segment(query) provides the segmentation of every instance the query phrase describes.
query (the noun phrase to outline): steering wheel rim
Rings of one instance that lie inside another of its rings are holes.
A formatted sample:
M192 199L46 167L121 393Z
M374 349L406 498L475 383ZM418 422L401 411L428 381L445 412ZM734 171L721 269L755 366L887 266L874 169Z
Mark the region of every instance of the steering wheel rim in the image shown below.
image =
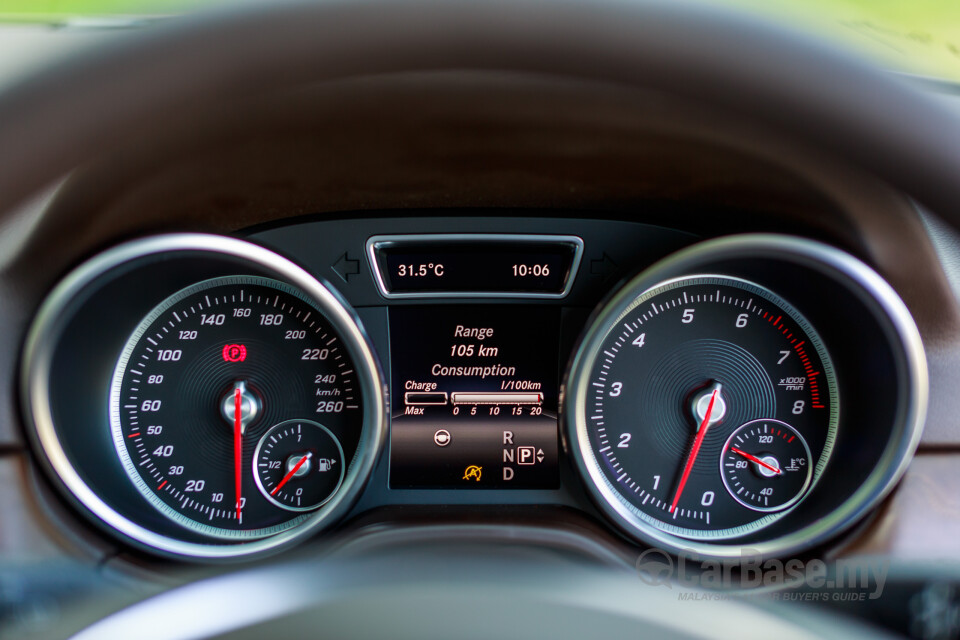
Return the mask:
M320 3L292 2L205 15L184 21L175 20L13 86L0 99L0 209L5 211L97 153L134 136L146 126L173 126L205 106L303 85L350 77L415 71L492 70L596 80L668 94L735 113L791 135L870 172L908 194L960 229L960 214L951 208L960 198L960 152L953 114L903 81L802 37L726 11L691 7L675 2L572 2L433 0L331 0ZM292 580L288 564L274 576L258 574L269 582ZM464 572L477 568L464 556L458 557Z
M188 20L175 19L12 86L0 99L0 211L4 211L98 152L149 127L186 120L206 105L333 79L413 71L490 70L597 80L665 93L732 112L789 133L871 172L915 198L960 229L960 215L952 210L960 194L955 178L960 168L960 141L954 129L956 118L945 106L912 89L904 79L873 68L825 45L736 13L674 2L492 0L484 3L467 0L327 0L323 2L285 2L203 14Z
M782 639L888 637L885 633L829 612L798 610L776 601L717 595L680 585L652 582L598 555L586 540L579 550L558 545L533 545L531 536L538 532L515 529L508 535L485 535L479 530L426 527L418 538L385 530L360 537L323 558L302 558L195 581L128 607L71 635L72 640L91 640L103 637L256 639L268 634L294 638L311 628L331 637L437 639L453 637L481 640L492 637L539 637L580 638L598 635L699 640L710 638L759 634ZM204 615L196 615L201 602Z

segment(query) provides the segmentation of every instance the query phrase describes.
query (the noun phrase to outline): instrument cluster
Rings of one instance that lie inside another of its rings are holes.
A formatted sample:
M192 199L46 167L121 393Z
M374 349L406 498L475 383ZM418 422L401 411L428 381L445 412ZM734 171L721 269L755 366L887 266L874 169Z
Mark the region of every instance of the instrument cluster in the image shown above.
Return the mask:
M578 219L411 218L301 222L254 230L240 237L172 233L124 243L92 258L64 278L38 310L23 357L22 394L28 433L55 487L94 524L126 543L154 554L199 560L255 556L282 549L373 507L412 504L445 505L562 504L598 515L632 542L719 558L796 553L825 543L863 518L895 486L917 446L926 408L926 366L917 327L894 290L864 262L827 244L795 237L755 234L702 240L685 233L641 224Z

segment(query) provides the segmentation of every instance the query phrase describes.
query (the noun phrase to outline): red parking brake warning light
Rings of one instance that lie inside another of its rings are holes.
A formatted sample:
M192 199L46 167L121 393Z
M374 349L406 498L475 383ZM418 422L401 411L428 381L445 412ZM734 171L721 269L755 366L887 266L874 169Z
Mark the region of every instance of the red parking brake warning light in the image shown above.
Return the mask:
M247 353L246 345L238 344L228 344L224 346L222 353L224 360L228 362L241 362L245 360Z

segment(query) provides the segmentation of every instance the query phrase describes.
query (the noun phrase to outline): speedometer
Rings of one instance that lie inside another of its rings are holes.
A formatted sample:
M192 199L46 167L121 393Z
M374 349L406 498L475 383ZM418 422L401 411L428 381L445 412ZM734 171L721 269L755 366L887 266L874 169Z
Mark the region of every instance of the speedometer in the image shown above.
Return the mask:
M336 290L272 250L239 239L197 234L175 234L134 241L114 248L81 265L50 294L32 330L25 359L26 401L36 440L67 495L106 530L143 549L188 558L225 558L262 554L288 546L342 517L354 505L370 476L385 438L385 390L375 351L357 315Z
M298 476L289 478L287 490L324 493L311 502L316 507L338 486L346 456L356 452L362 415L355 378L355 368L332 327L301 293L289 285L262 277L230 276L204 281L174 294L155 308L137 327L120 357L113 380L111 396L111 425L114 442L127 474L141 493L164 515L203 534L229 538L258 538L295 526L305 516L278 507L276 501L256 480L254 453L263 437L275 438L269 430L287 420L320 420L330 442L320 444L304 441L287 456L323 458L328 464L297 467Z

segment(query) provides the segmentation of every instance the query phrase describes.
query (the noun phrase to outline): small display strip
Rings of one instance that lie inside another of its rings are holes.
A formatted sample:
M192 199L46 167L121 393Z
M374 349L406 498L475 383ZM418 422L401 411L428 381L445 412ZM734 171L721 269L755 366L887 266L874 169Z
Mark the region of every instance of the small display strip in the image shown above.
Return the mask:
M579 267L583 251L583 241L575 236L512 234L430 234L426 235L384 235L370 237L367 242L367 253L381 294L386 298L445 297L496 297L563 298L569 293Z

